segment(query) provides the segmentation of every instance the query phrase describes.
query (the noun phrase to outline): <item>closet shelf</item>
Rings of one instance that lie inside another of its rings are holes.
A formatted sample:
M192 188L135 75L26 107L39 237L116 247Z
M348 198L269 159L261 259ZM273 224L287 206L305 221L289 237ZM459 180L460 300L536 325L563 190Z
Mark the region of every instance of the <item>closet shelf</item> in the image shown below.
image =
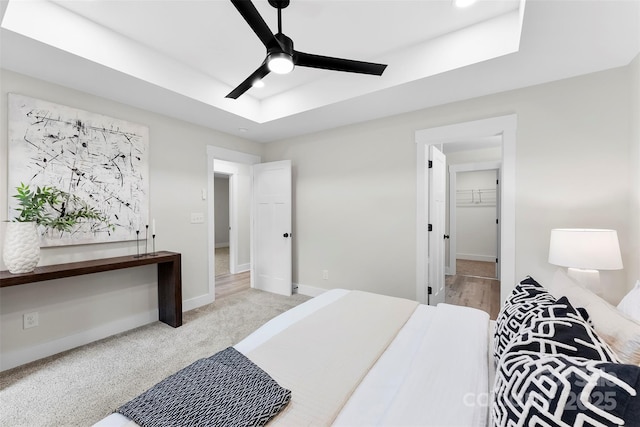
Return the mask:
M480 189L458 190L456 192L456 206L461 207L471 207L492 206L496 205L497 196L496 189Z

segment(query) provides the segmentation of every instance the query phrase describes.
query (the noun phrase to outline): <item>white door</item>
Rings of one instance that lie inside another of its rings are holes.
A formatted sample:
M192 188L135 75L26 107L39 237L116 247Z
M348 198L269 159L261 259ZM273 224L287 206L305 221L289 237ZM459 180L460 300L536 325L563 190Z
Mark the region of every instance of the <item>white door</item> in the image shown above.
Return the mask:
M445 219L446 211L445 207L446 201L446 156L432 144L429 149L430 166L428 170L428 193L429 208L428 217L430 230L428 234L428 248L427 277L429 290L428 301L429 305L436 305L445 301L445 241L444 237L446 224Z
M251 278L253 287L262 290L288 296L292 294L291 231L291 164L290 160L280 161L253 165L253 195L252 199L253 229L253 249Z

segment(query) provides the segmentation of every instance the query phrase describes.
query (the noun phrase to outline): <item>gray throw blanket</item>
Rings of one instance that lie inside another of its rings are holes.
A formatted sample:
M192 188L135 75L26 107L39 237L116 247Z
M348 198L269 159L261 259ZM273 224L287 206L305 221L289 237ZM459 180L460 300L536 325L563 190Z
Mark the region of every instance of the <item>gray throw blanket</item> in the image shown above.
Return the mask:
M291 398L291 391L280 386L269 375L232 347L230 347L212 356L199 360L165 379L129 402L116 410L143 427L179 426L263 426L283 408L287 405Z

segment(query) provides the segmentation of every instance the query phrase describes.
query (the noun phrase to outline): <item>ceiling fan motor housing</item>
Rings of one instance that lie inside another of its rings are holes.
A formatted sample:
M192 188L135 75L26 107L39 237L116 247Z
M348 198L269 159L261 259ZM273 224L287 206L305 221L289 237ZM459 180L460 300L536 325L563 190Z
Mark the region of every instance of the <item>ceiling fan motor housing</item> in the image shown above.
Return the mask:
M290 1L291 0L268 0L269 4L275 8L281 9L285 8L289 5Z
M282 32L282 9L289 5L290 0L269 0L269 4L278 10L278 32L274 34L266 23L250 0L230 0L267 49L267 56L265 60L252 74L226 96L228 98L236 99L254 85L256 81L260 80L271 72L282 74L289 73L296 66L324 69L346 72L367 74L381 76L387 65L312 54L296 51L292 40Z
M287 54L292 57L294 53L293 43L292 39L288 37L282 33L278 33L274 35L280 46L269 47L267 50L268 53L279 52L283 52Z

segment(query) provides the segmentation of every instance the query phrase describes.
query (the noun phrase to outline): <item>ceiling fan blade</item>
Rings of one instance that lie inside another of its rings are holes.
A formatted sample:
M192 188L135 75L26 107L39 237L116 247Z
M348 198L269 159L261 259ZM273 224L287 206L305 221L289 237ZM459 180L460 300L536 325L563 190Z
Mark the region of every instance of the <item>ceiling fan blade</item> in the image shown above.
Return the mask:
M272 46L278 46L278 43L270 29L255 7L251 1L247 0L231 0L232 3L253 30L264 45L268 48Z
M357 73L376 75L381 76L387 66L386 64L380 64L360 61L337 58L311 54L295 51L293 56L295 65L316 68L339 71Z
M265 61L263 64L246 79L225 97L228 98L236 99L243 94L252 87L253 82L261 79L265 77L270 71Z

